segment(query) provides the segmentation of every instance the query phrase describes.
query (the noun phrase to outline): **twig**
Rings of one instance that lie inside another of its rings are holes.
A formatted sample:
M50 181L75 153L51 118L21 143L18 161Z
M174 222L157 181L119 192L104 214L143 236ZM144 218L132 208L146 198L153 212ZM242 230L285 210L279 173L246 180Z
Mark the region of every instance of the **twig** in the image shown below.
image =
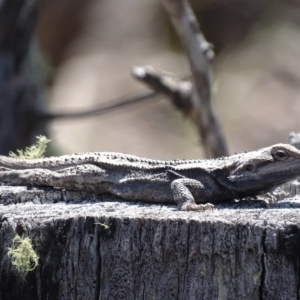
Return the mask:
M162 0L162 1L189 61L192 75L192 87L189 95L182 92L182 83L177 83L176 92L170 92L171 90L167 80L163 79L163 76L157 72L149 72L149 68L139 68L138 72L134 71L134 76L145 82L156 91L160 91L169 97L173 97L176 95L177 99L172 99L174 103L181 103L181 107L188 108L182 111L189 115L196 125L203 143L207 157L216 157L223 156L228 154L222 131L215 116L211 103L211 70L210 65L214 54L210 44L206 41L200 30L196 19L187 1L185 0ZM159 89L157 82L161 83ZM146 74L143 77L143 69ZM182 105L186 100L187 104Z
M148 84L152 89L158 92L162 93L181 111L186 115L189 115L192 108L191 102L190 102L192 91L192 84L188 81L184 81L174 77L174 76L165 72L156 69L150 66L144 67L134 67L132 70L132 74L136 79Z
M159 93L154 91L155 92L150 92L146 94L141 95L128 98L121 98L114 104L110 104L106 106L101 105L100 107L96 106L88 109L84 111L70 112L61 113L55 112L44 112L38 114L37 119L41 121L50 121L54 119L67 119L87 117L97 115L101 115L113 112L131 105L139 103L154 97Z

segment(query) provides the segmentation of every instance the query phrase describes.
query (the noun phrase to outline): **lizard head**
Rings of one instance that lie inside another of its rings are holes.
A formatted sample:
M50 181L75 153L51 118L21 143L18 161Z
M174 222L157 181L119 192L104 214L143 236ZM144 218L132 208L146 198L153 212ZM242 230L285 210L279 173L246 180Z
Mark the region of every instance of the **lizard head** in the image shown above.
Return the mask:
M229 166L229 175L223 184L238 193L255 194L263 193L268 191L279 185L294 179L300 176L300 151L291 145L285 144L278 144L255 151L246 153L241 155L236 155L232 156L233 160Z

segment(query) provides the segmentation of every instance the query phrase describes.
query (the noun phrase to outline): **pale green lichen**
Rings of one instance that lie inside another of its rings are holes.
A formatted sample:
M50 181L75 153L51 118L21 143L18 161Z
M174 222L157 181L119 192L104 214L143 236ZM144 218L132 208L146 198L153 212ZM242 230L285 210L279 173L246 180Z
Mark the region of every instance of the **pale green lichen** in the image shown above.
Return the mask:
M40 135L41 136L37 136L37 142L36 144L26 148L25 150L17 150L17 153L11 152L10 151L9 156L22 159L27 159L42 158L46 150L47 146L47 144L52 140L47 139L47 137Z
M10 257L12 265L14 265L20 274L25 277L28 272L33 270L37 267L39 258L33 248L31 240L28 236L24 238L17 235L12 240L13 244L11 248L8 248L8 256Z

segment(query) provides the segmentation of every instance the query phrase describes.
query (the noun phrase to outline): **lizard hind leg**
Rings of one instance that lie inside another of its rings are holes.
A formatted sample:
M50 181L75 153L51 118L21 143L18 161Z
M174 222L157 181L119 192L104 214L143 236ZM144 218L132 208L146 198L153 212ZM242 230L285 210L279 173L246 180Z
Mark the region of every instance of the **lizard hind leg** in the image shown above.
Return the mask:
M200 204L196 204L195 200L191 191L192 190L196 190L198 193L205 189L202 183L196 180L192 179L185 178L181 178L173 181L171 185L171 188L175 202L177 203L180 210L187 211L199 211L212 210L214 209L214 205L210 203Z
M42 186L47 186L59 188L63 188L73 190L91 191L96 192L101 192L101 183L105 175L105 171L99 167L88 164L83 165L74 166L61 169L57 171L39 168L35 169L16 170L0 172L0 183L4 183L10 185L19 185Z

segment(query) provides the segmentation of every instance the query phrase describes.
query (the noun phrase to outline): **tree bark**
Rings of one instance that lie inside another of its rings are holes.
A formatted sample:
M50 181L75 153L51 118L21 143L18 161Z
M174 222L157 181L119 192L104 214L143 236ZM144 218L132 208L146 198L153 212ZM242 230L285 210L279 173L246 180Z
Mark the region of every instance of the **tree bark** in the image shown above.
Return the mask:
M118 202L116 198L108 196L83 195L50 189L35 189L29 190L25 187L0 187L1 203L0 242L0 299L273 299L299 299L300 217L300 201L289 199L270 206L266 210L267 204L263 201L243 201L217 205L215 212L182 212L172 205L157 205L122 202ZM35 250L40 257L38 267L27 274L25 281L11 264L7 252L16 233L31 238ZM12 205L12 199L20 203ZM84 198L89 201L83 204Z
M45 123L39 123L37 119L38 111L42 109L44 105L43 92L43 80L38 62L39 58L39 51L34 35L37 13L36 1L16 0L4 0L0 2L0 142L0 154L7 155L9 151L14 151L32 144L36 136L41 134L45 134Z

